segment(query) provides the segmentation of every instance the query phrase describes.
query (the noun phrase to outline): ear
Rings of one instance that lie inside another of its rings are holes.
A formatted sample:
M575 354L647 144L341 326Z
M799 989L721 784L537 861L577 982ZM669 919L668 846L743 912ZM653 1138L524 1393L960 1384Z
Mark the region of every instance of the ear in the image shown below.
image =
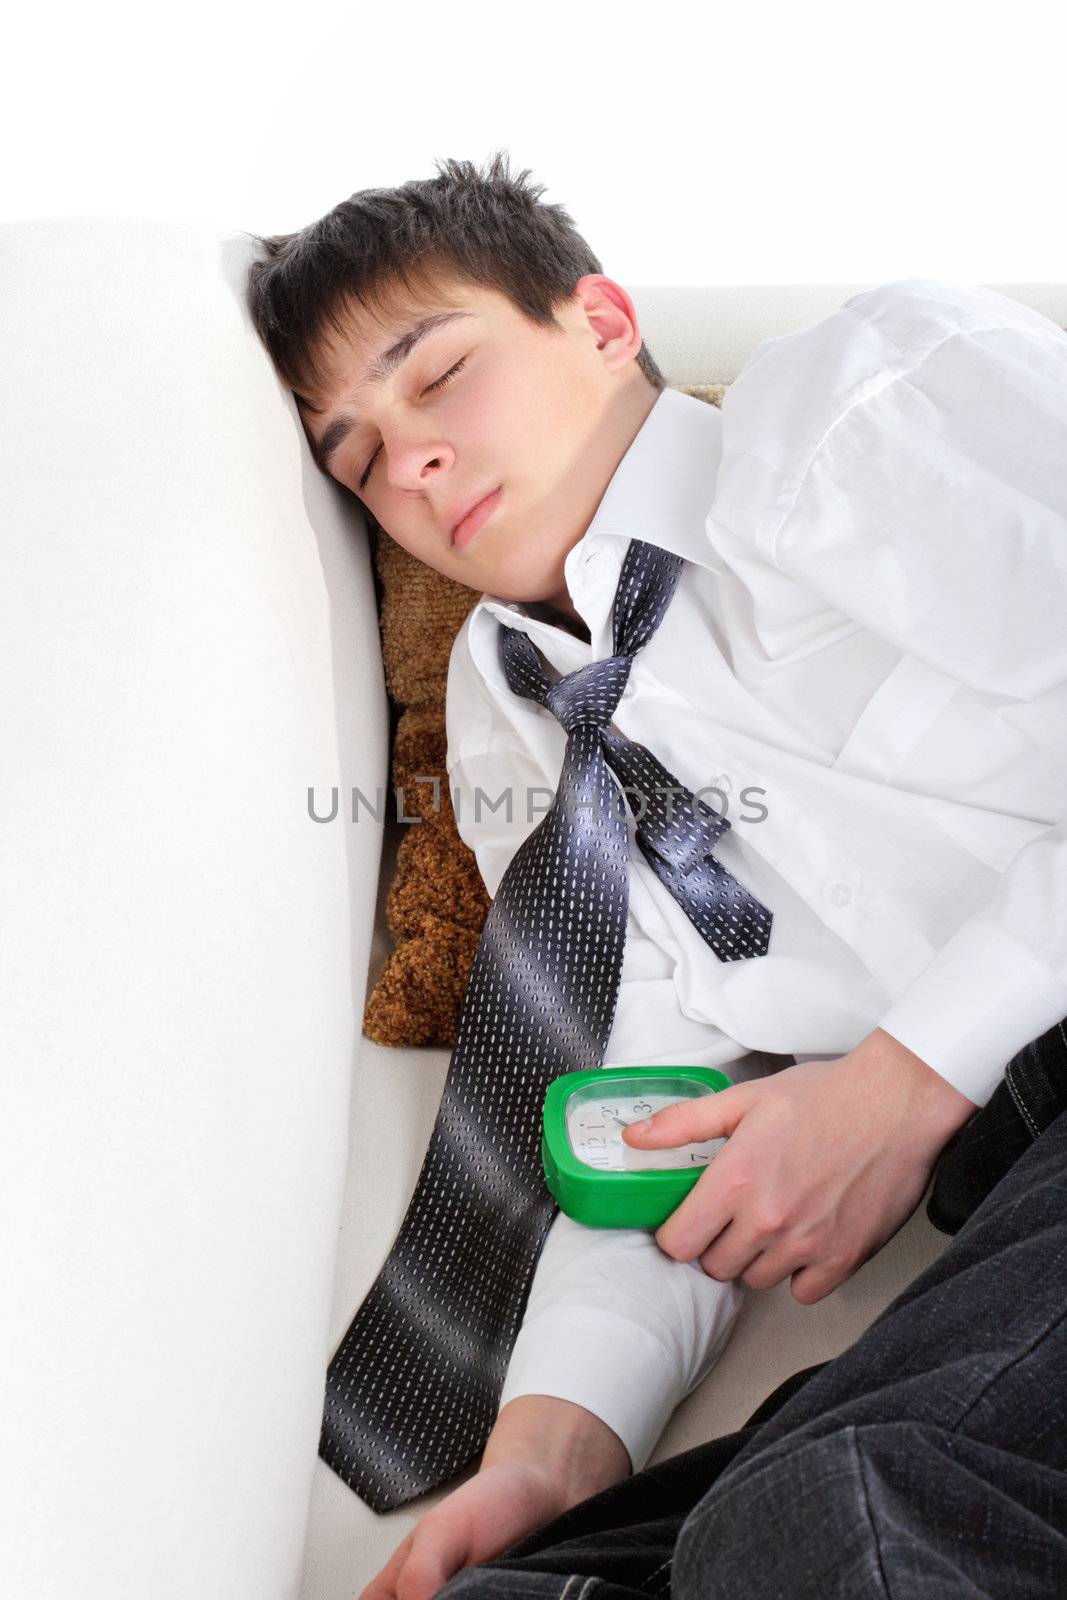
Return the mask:
M642 347L643 339L633 301L621 285L602 274L588 274L579 279L574 289L574 300L596 336L597 350L602 352L607 370L617 370L636 358Z

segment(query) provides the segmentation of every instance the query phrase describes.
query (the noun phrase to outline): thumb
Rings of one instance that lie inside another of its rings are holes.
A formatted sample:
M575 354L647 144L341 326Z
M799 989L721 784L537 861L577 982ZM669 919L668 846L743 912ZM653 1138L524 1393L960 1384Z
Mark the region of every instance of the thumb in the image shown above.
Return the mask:
M397 1600L431 1600L448 1581L468 1564L467 1540L458 1529L427 1527L423 1524L415 1530L415 1538L397 1583Z
M625 1144L639 1148L676 1147L717 1137L728 1136L734 1131L746 1111L749 1099L745 1084L736 1084L729 1088L678 1101L661 1109L649 1118L625 1127L621 1136Z

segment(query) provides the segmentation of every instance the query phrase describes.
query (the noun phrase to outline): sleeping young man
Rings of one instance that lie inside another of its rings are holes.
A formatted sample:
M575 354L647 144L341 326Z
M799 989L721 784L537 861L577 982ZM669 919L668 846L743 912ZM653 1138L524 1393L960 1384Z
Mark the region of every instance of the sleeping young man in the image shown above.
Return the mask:
M271 240L251 279L255 323L296 402L317 463L360 500L384 532L424 563L480 594L452 648L447 693L448 762L460 830L494 896L506 869L557 785L567 734L543 705L511 692L496 652L500 624L525 632L560 677L612 654L612 605L630 540L646 541L684 558L670 610L638 655L612 722L731 820L715 855L774 915L770 948L760 959L720 961L632 846L623 975L605 1065L684 1062L723 1068L734 1087L663 1111L629 1141L648 1149L727 1135L730 1141L658 1232L589 1230L558 1214L542 1251L480 1471L434 1509L418 1557L442 1582L645 1464L676 1404L702 1381L726 1342L745 1293L785 1281L803 1305L827 1296L892 1236L919 1203L944 1144L991 1096L1009 1058L1067 1012L1067 638L1064 625L1067 426L1067 335L1037 313L989 290L919 277L870 289L812 327L762 343L716 407L669 388L643 340L632 298L601 267L561 207L545 205L496 158L485 171L448 161L435 179L356 194L300 233ZM392 1594L413 1545L409 1535L368 1594Z

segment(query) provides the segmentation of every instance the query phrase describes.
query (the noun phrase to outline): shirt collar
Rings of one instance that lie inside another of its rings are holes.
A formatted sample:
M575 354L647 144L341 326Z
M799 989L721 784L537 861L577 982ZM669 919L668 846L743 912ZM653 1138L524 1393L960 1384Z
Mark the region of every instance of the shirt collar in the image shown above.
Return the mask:
M710 554L705 524L713 500L722 446L722 416L719 408L674 389L663 389L612 477L585 535L569 554L566 565L585 544L612 536L626 542L635 537L703 564Z
M722 448L722 416L718 407L675 389L664 388L614 471L588 528L567 555L564 566L567 587L595 639L613 605L615 588L629 541L635 537L717 572L721 571L705 526L714 496ZM543 629L559 637L563 631L526 614L523 605L484 592L473 609L471 629L484 626L477 615L480 611L537 637ZM597 583L594 591L584 580L591 563L596 565ZM579 650L591 648L566 634Z

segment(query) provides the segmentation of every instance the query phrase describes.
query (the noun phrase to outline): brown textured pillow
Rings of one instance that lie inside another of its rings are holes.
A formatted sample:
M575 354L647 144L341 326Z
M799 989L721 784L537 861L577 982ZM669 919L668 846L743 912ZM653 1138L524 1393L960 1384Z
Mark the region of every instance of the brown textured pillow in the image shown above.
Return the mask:
M386 923L396 945L365 1005L363 1032L383 1045L453 1045L461 1006L490 901L472 853L456 831L446 766L445 696L449 658L455 637L480 593L452 581L415 559L392 539L375 531L372 535L374 565L380 584L380 625L386 685L393 711L398 713L391 749L391 783L403 804L403 815L420 819L403 825L394 878L385 901ZM727 385L670 386L719 406Z

